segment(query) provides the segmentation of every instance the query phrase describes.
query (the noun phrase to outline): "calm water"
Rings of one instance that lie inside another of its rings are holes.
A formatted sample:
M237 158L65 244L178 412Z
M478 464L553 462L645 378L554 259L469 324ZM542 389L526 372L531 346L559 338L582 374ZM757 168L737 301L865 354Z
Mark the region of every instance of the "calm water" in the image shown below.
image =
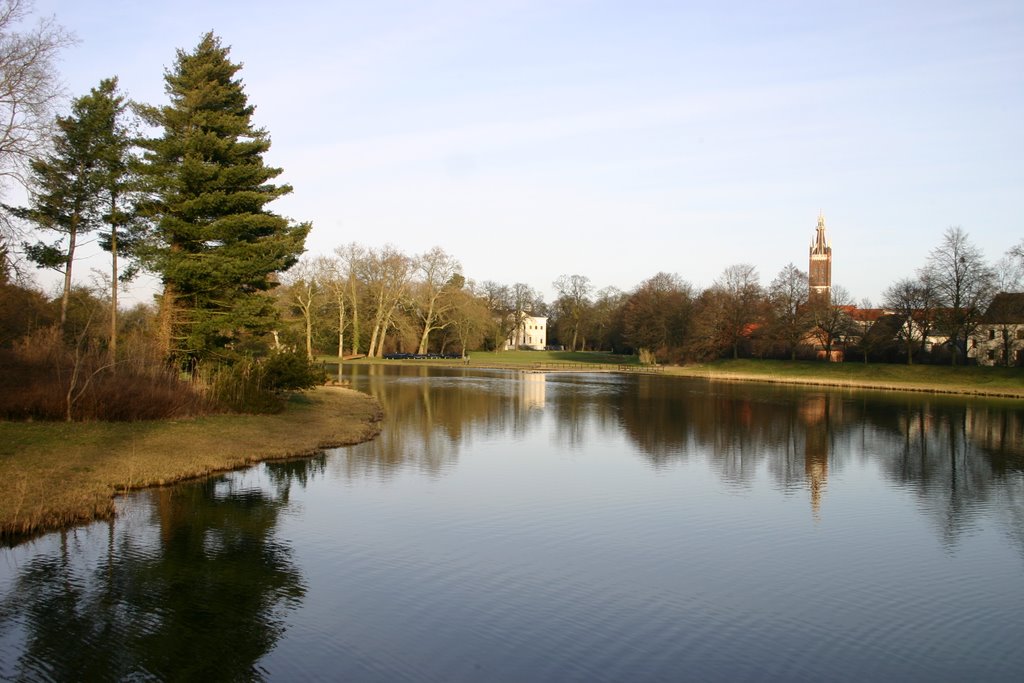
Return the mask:
M456 681L1024 680L1024 409L1020 404L709 383L657 377L428 370L415 367L362 367L352 383L382 400L388 416L384 433L375 442L127 498L117 520L48 536L0 553L0 678L33 680L251 680Z

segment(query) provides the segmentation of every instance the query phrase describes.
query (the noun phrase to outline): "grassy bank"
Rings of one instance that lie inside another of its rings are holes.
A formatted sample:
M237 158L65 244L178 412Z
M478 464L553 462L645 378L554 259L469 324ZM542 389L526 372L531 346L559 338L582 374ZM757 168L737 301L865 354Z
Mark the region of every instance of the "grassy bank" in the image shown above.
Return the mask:
M1016 368L976 367L951 367L947 366L845 363L829 363L809 361L728 360L709 363L666 368L666 373L675 375L737 381L753 381L906 391L913 391L1024 398L1024 370Z
M361 442L378 434L382 416L379 404L369 396L343 388L323 387L292 397L283 413L272 415L223 415L174 421L59 423L47 422L0 422L0 536L7 539L112 515L114 495L134 489L165 484L232 469L263 460L310 454L323 448Z

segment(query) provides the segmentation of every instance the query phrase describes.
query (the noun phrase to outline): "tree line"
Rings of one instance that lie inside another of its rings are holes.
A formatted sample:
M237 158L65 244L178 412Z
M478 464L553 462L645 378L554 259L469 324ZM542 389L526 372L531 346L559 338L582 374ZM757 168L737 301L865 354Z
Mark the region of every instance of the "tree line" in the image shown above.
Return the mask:
M861 317L849 291L833 285L829 302L813 304L809 301L808 274L790 262L765 286L753 264L730 264L708 288L698 289L677 274L659 272L626 292L610 286L598 290L585 274L563 274L551 283L557 297L547 303L539 291L524 283L507 284L466 279L460 262L440 247L409 256L393 245L374 248L352 243L336 248L332 254L304 257L284 275L277 295L283 323L274 333L275 343L300 349L311 358L322 355L378 357L388 352L445 353L501 349L528 315L548 317L548 344L571 350L589 350L638 355L651 362L703 361L725 357L795 358L826 356L839 349L865 358L963 363L968 341L995 292L1020 289L1024 243L1010 250L998 264L990 266L962 228L949 228L913 277L903 278L886 289L881 305L887 313L881 323ZM931 352L925 342L938 335L950 340Z

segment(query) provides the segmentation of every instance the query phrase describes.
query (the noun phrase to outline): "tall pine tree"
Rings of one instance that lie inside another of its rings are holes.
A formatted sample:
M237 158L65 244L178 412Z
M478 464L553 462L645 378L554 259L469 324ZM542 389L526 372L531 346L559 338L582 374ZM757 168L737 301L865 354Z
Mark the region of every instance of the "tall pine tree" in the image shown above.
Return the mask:
M166 106L142 108L147 121L163 130L162 136L139 141L144 151L141 169L148 196L139 207L153 226L147 264L162 280L163 290L160 299L160 342L165 352L187 367L208 358L230 358L240 342L248 336L265 334L273 327L277 312L267 292L277 284L274 275L291 267L302 252L310 224L297 224L264 209L269 202L292 191L290 186L270 183L282 170L264 165L263 156L270 147L269 134L251 123L254 107L248 103L242 82L235 76L242 66L228 60L229 49L209 32L191 53L178 50L174 68L165 74L165 90L171 101Z
M104 80L88 94L74 100L70 115L57 117L52 149L47 155L31 162L30 206L26 208L7 207L13 214L34 224L42 230L58 234L57 239L51 243L40 241L34 244L24 244L26 255L40 267L52 268L65 274L61 303L60 326L65 324L72 283L72 270L80 237L100 226L103 216L101 197L107 179L107 159L114 154L110 132L123 108L123 101L116 93L117 82L115 78Z
M119 256L134 254L132 234L129 229L132 224L131 188L135 185L132 173L133 157L131 150L133 143L132 126L129 122L129 103L126 97L118 91L118 78L114 77L101 81L98 88L93 89L95 128L98 162L96 172L100 206L104 207L102 216L107 228L100 231L100 245L111 254L110 325L108 351L111 359L116 359L118 340L118 292L120 281L130 279L134 271L134 265L122 271L119 264Z

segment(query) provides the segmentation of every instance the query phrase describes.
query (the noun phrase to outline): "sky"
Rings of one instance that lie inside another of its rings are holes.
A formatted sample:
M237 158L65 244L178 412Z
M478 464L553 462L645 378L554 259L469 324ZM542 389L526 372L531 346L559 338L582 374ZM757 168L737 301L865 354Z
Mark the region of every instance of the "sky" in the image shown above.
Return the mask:
M36 14L53 15L81 41L65 52L59 67L70 96L82 94L114 74L129 97L150 104L166 104L163 77L179 50L191 51L210 29L231 49L259 126L269 131L273 145L266 159L295 190L267 208L313 226L306 247L314 255L354 241L372 248L392 244L411 256L438 245L461 262L467 279L529 284L554 299L553 280L564 274L586 275L597 290L610 285L628 291L660 271L675 273L698 287L709 286L730 264L753 263L765 285L790 261L804 270L820 211L833 247L833 279L858 299L880 303L884 288L922 266L948 226L961 226L992 263L1024 238L1024 4L1017 0L806 2L511 0L239 1L36 0ZM106 268L106 257L97 254L87 267ZM140 283L134 296L152 294Z

